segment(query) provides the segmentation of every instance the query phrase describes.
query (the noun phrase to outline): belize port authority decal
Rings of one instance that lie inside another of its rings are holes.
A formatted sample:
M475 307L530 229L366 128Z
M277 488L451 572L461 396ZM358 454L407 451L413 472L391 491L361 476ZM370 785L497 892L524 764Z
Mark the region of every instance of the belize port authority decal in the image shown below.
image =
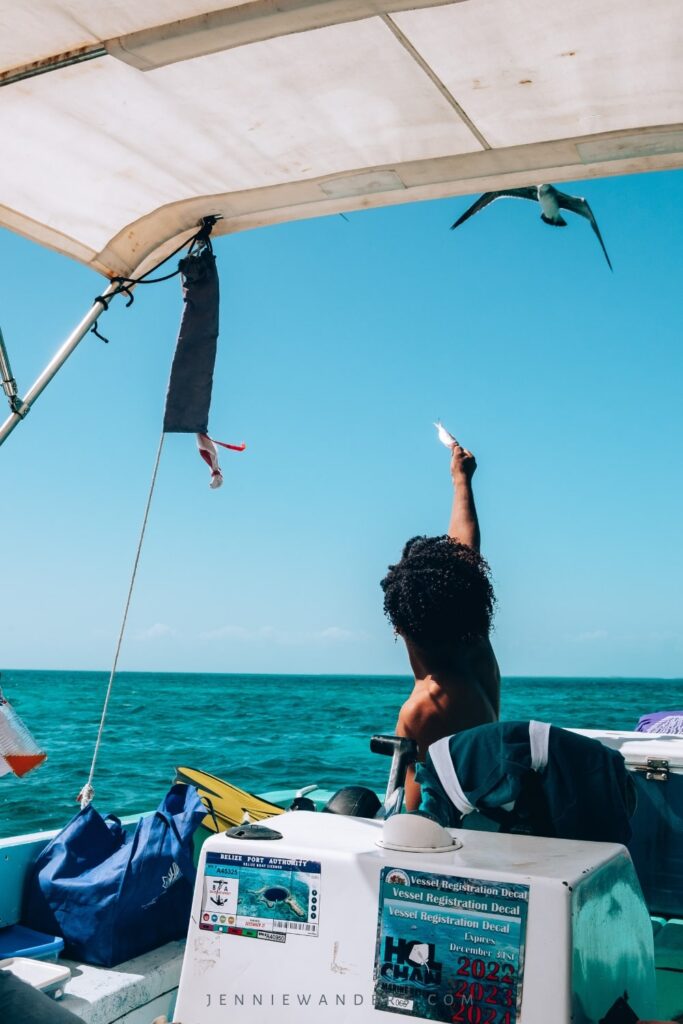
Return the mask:
M521 884L444 875L386 866L381 873L374 979L374 1008L449 1024L516 1024L521 1002L529 887Z
M321 864L314 861L273 857L209 852L206 857L203 884L203 894L199 926L202 930L284 943L289 933L317 937L319 928Z

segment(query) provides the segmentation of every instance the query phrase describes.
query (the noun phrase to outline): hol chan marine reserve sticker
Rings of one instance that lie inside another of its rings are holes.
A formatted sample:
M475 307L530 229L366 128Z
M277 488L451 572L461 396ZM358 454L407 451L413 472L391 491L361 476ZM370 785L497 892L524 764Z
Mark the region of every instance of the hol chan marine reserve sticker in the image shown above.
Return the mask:
M284 942L288 932L317 937L320 908L320 862L272 857L209 852L206 857L199 927L204 930L280 942Z
M380 878L378 933L374 978L374 1008L450 1024L516 1024L521 1004L525 937L529 887L523 885L385 867Z

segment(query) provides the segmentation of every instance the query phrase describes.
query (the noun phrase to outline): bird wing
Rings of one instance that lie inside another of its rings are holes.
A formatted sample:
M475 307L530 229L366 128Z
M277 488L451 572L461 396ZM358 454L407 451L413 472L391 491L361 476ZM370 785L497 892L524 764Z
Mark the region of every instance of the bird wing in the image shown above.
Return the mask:
M560 207L568 210L584 217L590 222L591 226L599 241L608 264L611 271L613 268L595 218L589 204L585 198L573 196L557 191L557 200Z
M451 229L454 229L462 224L462 223L494 201L503 197L508 197L526 199L537 201L538 197L537 187L523 187L512 189L488 192L479 197L475 202L455 223L451 225Z

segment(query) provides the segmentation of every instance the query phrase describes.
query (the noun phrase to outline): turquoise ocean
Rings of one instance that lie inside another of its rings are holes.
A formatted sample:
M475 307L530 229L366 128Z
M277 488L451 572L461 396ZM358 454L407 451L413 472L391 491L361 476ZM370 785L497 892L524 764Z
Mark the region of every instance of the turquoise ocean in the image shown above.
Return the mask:
M130 814L153 809L172 781L177 764L204 769L255 793L316 783L327 790L355 782L383 790L389 761L369 752L369 737L376 732L393 733L399 707L411 690L411 678L398 677L121 673L116 680L95 778L95 804L102 813ZM87 779L108 677L105 672L20 671L2 670L2 690L48 754L47 762L21 780L8 776L0 779L0 837L62 826L79 809L74 799ZM517 678L502 680L502 717L507 720L535 718L559 725L586 728L632 729L643 712L683 708L683 679Z

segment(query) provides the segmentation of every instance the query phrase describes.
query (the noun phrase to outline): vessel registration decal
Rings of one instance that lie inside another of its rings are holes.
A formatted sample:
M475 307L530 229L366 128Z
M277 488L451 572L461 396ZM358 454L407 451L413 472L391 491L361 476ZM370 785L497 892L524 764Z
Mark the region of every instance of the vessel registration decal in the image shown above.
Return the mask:
M374 979L374 1004L376 1009L452 1024L516 1024L521 1007L524 954L529 886L387 867L381 873Z
M319 928L321 867L319 862L275 857L208 852L206 858L203 881L203 892L199 926L202 930L284 943L288 934L317 937Z

